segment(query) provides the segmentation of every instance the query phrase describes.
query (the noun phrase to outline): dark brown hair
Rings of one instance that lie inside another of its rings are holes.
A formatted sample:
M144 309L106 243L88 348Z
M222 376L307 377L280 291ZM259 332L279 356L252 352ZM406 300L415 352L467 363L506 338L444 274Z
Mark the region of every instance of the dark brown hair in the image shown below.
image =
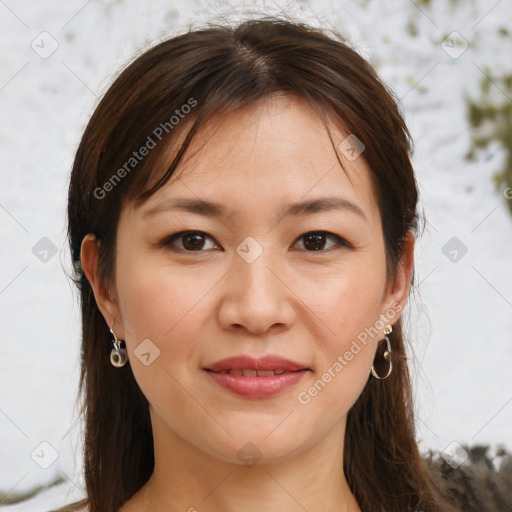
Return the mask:
M367 163L381 215L389 279L393 279L404 254L404 241L409 229L417 230L417 187L410 159L410 137L393 96L368 63L339 35L281 18L258 18L233 26L210 26L166 40L141 55L122 72L107 91L90 119L76 154L70 182L68 207L69 239L74 266L74 277L80 292L82 315L82 360L80 388L85 419L84 468L88 504L90 512L114 512L150 479L154 466L153 441L147 400L139 389L129 364L118 370L109 363L110 335L80 265L80 249L83 238L91 232L101 241L99 267L106 288L113 282L117 224L124 201L143 201L170 180L193 137L207 121L276 94L294 95L308 101L325 123L333 120L365 144L364 158ZM413 409L401 320L396 321L391 337L395 365L391 377L380 382L370 377L362 393L348 415L344 453L344 470L350 487L363 511L393 512L447 510L420 455L415 438ZM138 161L131 161L132 154L147 144L150 136L156 146ZM170 147L176 150L170 166L162 168L162 161Z

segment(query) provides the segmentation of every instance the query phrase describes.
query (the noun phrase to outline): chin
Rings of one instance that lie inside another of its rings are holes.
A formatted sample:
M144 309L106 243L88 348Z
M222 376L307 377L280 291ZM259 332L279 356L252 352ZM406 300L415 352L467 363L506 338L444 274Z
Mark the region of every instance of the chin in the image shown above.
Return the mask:
M237 429L229 431L233 437L224 436L220 439L209 438L208 446L203 446L204 451L225 462L240 465L250 466L283 462L299 454L310 446L315 444L315 441L308 432L301 432L294 429L293 432L287 432L285 428L280 433L278 423L274 423L272 428L257 426L245 426L242 422Z

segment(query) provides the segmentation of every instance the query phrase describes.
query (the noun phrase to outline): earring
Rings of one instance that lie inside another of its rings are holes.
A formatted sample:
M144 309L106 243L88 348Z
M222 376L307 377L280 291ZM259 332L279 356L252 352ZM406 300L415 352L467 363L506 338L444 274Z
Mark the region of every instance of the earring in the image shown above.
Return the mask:
M122 340L118 340L112 328L110 328L110 332L113 336L114 340L112 342L115 347L111 350L110 357L110 361L113 366L118 368L124 366L128 360L127 353L126 349L121 347Z
M374 377L380 380L384 380L384 379L388 378L391 373L393 368L391 354L392 354L391 345L388 335L392 332L392 326L389 324L383 332L385 336L385 340L387 347L383 355L383 359L388 362L388 370L386 374L382 377L376 372L375 367L375 361L373 365L372 364L371 372Z

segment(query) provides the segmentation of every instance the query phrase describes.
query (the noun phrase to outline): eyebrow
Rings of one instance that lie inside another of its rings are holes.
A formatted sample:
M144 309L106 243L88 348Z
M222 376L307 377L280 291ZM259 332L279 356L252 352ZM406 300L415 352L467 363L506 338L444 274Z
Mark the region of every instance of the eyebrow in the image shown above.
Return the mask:
M368 222L368 220L360 207L347 199L340 197L323 197L285 205L281 213L280 218L290 216L298 216L333 210L344 210L356 214ZM151 216L164 211L175 210L179 210L202 215L207 217L226 218L230 212L223 204L196 198L174 198L165 200L147 211L143 214L144 218Z

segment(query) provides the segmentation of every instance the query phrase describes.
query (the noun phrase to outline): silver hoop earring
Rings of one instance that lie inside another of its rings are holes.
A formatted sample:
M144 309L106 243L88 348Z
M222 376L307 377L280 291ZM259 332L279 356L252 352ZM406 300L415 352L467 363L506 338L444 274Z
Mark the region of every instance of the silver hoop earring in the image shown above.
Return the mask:
M112 328L110 328L110 332L114 338L112 342L114 347L112 349L110 355L110 361L113 366L118 368L124 366L128 360L127 353L126 349L121 347L122 340L118 340Z
M384 380L384 379L388 378L391 373L393 368L392 361L392 355L391 344L388 336L386 336L392 332L392 326L389 324L383 332L385 337L384 338L386 345L386 349L383 354L384 361L388 362L388 368L387 372L384 376L380 376L375 369L375 361L371 368L371 372L374 377L380 380Z

